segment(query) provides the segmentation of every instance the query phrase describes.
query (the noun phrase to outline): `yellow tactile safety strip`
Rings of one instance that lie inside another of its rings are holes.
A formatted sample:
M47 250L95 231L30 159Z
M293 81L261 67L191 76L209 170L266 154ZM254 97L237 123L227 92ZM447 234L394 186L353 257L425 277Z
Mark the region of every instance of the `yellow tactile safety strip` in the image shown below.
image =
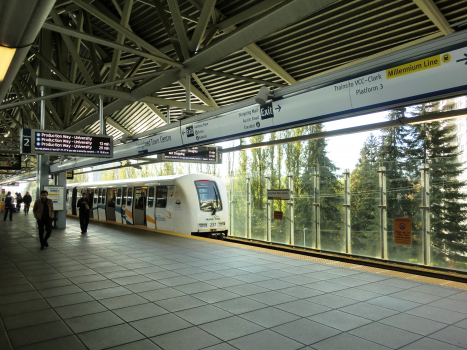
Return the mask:
M330 265L341 267L349 268L361 271L375 273L400 278L428 283L450 287L467 290L467 283L458 282L408 273L390 270L368 266L344 262L326 259L288 252L244 244L211 239L202 237L187 235L179 233L170 232L147 228L145 227L133 226L134 228L182 237L192 239L204 241L231 246L244 249L268 253L271 254L288 257ZM120 223L103 221L91 218L91 220L106 223L123 226L128 226ZM78 217L77 216L67 214L70 216Z

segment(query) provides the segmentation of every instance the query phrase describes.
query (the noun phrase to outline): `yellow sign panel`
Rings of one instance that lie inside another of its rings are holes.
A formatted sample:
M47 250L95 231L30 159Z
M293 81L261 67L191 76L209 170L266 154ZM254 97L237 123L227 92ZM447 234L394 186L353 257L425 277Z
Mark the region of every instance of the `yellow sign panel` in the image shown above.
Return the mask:
M441 66L441 60L440 55L436 55L431 57L420 60L386 70L386 75L387 79L390 79L409 74ZM443 62L447 63L450 59L450 57L443 57Z
M394 243L396 244L407 245L412 245L412 238L411 219L409 218L394 218Z
M283 220L283 212L281 211L274 211L274 220Z
M66 178L69 179L74 179L74 172L72 169L71 171L67 171L66 174Z

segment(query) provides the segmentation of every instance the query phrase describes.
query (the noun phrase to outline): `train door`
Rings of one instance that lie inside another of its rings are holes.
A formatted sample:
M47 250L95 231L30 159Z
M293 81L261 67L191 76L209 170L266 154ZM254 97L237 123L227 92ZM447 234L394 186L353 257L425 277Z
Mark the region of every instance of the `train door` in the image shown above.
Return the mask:
M66 213L68 214L72 214L71 202L72 196L72 189L68 188L66 190Z
M134 218L133 224L136 225L141 225L145 226L146 224L146 213L145 215L146 209L146 195L147 187L136 187L134 193L134 202L133 209L134 207L133 216L133 220Z
M106 212L106 220L109 221L116 221L115 207L116 205L116 188L109 188L107 191Z
M102 188L100 194L100 199L98 207L99 220L107 221L106 220L106 194L107 190L106 188Z
M75 186L73 189L72 196L72 203L71 201L72 213L73 215L77 215L77 196L78 190Z
M155 214L154 202L155 191L155 187L151 186L147 188L148 193L147 197L146 218L146 224L148 228L152 228L155 229L156 227Z
M125 216L126 224L132 225L134 223L133 218L134 218L133 213L133 189L134 188L130 187L128 188L127 189L127 198L125 212Z
M90 206L91 210L89 210L89 215L92 219L93 215L93 209L92 211L93 206L94 194L94 189L88 189L87 192L87 197L89 204L89 208Z
M173 224L172 213L171 203L173 200L173 195L169 202L169 192L168 186L157 186L155 192L156 201L155 216L157 229L165 231L173 231ZM172 208L173 204L172 202Z
M98 219L98 209L100 194L101 189L96 189L95 192L93 199L92 210L92 216L94 219Z
M115 213L116 220L114 220L118 223L122 223L122 188L117 188L116 200Z

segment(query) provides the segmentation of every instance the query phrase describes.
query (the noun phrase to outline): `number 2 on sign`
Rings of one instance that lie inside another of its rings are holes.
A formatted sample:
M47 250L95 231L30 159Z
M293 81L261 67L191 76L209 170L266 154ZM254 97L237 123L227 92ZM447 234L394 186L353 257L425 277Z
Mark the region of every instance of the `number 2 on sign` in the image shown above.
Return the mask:
M25 138L24 141L24 146L29 146L30 139L29 138Z

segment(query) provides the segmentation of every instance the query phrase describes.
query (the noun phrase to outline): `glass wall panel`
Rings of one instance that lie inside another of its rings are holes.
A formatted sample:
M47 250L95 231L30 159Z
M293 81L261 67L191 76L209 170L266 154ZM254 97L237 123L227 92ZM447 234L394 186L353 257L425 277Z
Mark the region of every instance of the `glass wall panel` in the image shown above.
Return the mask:
M351 173L350 181L351 215L351 253L355 255L365 256L375 258L381 258L380 208L379 207L380 203L379 164L359 164L355 170Z
M232 176L230 183L232 187L231 191L227 192L232 195L230 199L231 207L231 235L238 237L247 238L247 180L244 174Z
M397 261L414 264L423 264L423 238L422 211L420 208L422 204L422 197L420 173L421 165L421 161L417 160L411 160L406 163L390 162L382 163L386 167L387 189L387 232L388 260ZM394 218L407 218L411 219L412 233L411 245L396 244L394 240Z
M320 225L321 249L324 250L338 252L345 252L345 238L344 215L344 199L343 176L337 176L335 171L333 169L326 167L319 167L320 177Z
M260 240L267 241L267 216L266 193L266 180L263 172L253 172L251 178L251 238L255 240Z
M271 242L275 243L284 244L290 244L290 217L288 200L271 200L271 223L270 221L271 229ZM280 189L289 189L289 178L287 172L282 172L278 170L274 171L271 174L271 189L279 190ZM274 212L282 213L282 220L278 220L274 218Z
M301 169L301 179L294 178L294 236L295 246L310 248L316 248L316 222L314 200L314 177L315 167L310 168L305 168Z
M430 182L430 226L429 226L431 242L430 246L431 260L431 266L463 271L467 271L467 247L466 216L467 204L466 197L467 193L465 184L466 174L460 167L465 165L460 163L456 157L448 158L449 157L433 159L429 160Z

